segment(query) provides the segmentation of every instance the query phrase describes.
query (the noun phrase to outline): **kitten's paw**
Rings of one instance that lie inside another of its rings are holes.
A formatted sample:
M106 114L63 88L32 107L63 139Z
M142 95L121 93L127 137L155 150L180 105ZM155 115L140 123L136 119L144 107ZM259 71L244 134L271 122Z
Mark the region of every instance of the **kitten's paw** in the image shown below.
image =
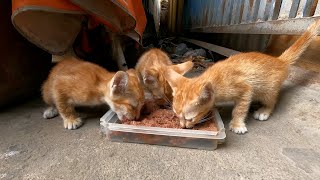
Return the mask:
M46 109L43 114L43 118L48 119L53 118L59 115L58 110L54 107L50 107Z
M270 115L270 112L268 110L262 109L258 109L260 110L255 111L253 115L253 117L257 120L264 121L268 119Z
M64 127L67 129L72 130L76 129L82 125L82 120L79 118L76 119L72 121L68 120L64 120Z
M229 124L229 130L237 134L243 134L247 132L248 132L248 131L245 125L237 125Z

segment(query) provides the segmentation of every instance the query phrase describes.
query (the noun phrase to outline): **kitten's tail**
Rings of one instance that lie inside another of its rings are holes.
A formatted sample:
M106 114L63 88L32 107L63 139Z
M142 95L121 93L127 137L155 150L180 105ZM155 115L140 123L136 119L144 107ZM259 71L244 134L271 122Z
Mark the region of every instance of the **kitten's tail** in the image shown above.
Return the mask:
M285 51L279 56L279 59L286 61L289 64L294 64L296 61L303 53L315 38L318 34L318 30L320 25L320 20L317 20L317 21L311 24L308 28L306 32L292 45Z

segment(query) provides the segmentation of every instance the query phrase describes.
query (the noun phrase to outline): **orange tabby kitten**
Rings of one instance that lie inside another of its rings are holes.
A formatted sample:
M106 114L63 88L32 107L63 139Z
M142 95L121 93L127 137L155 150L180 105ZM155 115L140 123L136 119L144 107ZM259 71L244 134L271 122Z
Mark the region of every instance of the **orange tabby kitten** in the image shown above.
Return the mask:
M189 61L180 64L174 65L173 64L170 59L166 53L159 49L154 48L146 52L140 57L136 66L136 69L139 75L139 77L143 83L146 91L152 94L153 98L156 100L158 104L162 105L166 103L171 103L172 99L172 90L169 85L164 78L163 73L166 69L170 68L174 70L180 74L184 74L190 70L193 66L193 62Z
M260 53L254 52L237 54L217 63L209 68L200 76L190 79L184 77L172 70L165 71L165 78L169 83L173 90L173 110L180 119L180 124L182 127L191 128L210 112L216 102L235 101L235 106L232 113L232 119L229 125L229 129L236 133L241 134L247 132L245 120L251 101L259 101L264 105L253 114L254 118L262 121L267 120L272 112L276 102L281 85L288 75L288 71L289 65L294 63L302 54L317 35L320 20L312 24L302 36L289 48L278 57L274 57Z
M107 71L101 67L92 63L78 60L73 57L64 60L57 64L52 70L47 80L43 85L42 90L43 99L50 107L44 112L43 117L46 118L51 118L57 116L59 112L63 119L65 128L70 129L77 129L82 123L81 119L75 115L74 106L81 105L99 105L107 103L114 112L118 115L119 119L124 119L124 118L132 120L139 118L141 108L144 102L144 94L142 85L141 85L135 70L131 69L126 72L120 71L113 73Z

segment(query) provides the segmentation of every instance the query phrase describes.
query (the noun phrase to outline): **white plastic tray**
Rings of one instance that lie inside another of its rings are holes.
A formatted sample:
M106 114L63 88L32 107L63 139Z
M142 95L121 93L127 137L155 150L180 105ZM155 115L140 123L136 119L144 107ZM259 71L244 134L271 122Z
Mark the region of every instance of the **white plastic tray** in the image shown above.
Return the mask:
M215 117L214 119L218 129L218 131L209 131L186 129L182 129L164 128L154 127L138 126L122 124L121 123L117 116L113 111L109 110L100 120L101 128L102 132L106 134L109 140L117 142L122 142L139 143L148 144L169 146L189 148L198 149L213 150L217 148L217 145L223 143L226 137L224 125L218 112L219 111L215 111Z

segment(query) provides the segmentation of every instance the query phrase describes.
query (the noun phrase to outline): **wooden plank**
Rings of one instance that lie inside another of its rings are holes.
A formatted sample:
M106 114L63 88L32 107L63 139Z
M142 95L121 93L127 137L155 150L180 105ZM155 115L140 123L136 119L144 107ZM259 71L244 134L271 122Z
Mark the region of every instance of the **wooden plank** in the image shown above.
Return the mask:
M189 42L204 48L215 52L219 54L223 55L227 57L229 57L233 55L241 53L242 52L237 51L227 48L220 46L215 45L210 43L208 43L201 41L193 39L190 39L182 37L180 39L184 41Z

